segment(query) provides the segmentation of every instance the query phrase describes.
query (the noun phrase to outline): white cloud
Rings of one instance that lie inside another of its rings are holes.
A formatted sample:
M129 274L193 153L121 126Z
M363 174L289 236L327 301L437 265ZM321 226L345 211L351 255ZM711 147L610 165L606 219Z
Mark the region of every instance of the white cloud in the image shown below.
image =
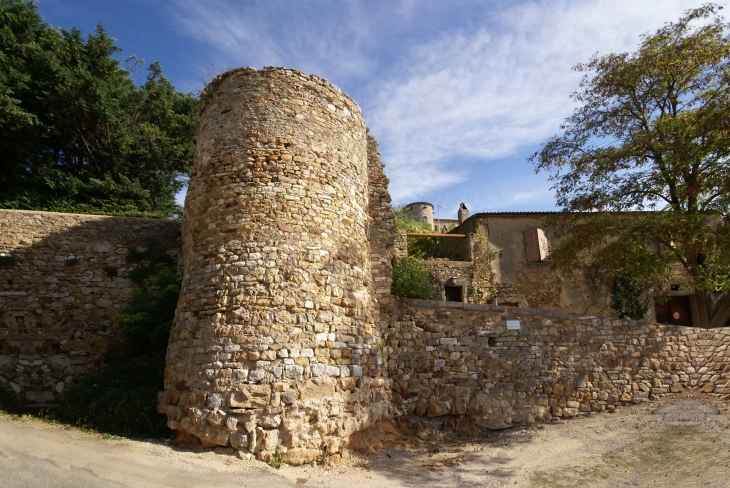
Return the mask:
M173 0L170 15L184 33L210 46L215 58L210 60L220 72L228 66L287 66L330 79L353 97L363 108L368 124L379 141L395 202L418 199L459 182L509 179L509 172L489 162L514 157L515 171L523 172L530 166L516 163L518 156L557 132L562 121L574 108L568 95L576 89L581 75L571 70L576 63L587 61L592 54L634 50L642 33L653 31L667 21L675 21L684 10L701 5L702 0L538 0L516 3L461 0L389 0L310 0L302 3L283 0L215 1Z
M202 2L197 0L175 0L170 9L172 17L185 34L212 46L226 66L252 65L258 68L265 66L285 66L326 77L340 77L363 75L374 68L376 60L366 55L366 46L376 42L378 37L373 31L376 24L374 16L362 2L342 2L330 0L316 2L264 1L235 2L231 1Z
M490 26L469 31L459 30L445 34L413 51L377 90L377 96L366 105L369 122L380 144L392 183L391 192L396 201L404 201L464 179L455 175L449 161L469 159L479 164L511 155L519 148L540 142L558 131L560 123L573 109L569 94L576 89L581 75L570 70L576 63L588 60L592 54L636 49L640 34L654 30L667 21L676 20L683 11L700 3L677 0L660 0L639 2L598 0L587 2L544 1L523 4L497 13Z

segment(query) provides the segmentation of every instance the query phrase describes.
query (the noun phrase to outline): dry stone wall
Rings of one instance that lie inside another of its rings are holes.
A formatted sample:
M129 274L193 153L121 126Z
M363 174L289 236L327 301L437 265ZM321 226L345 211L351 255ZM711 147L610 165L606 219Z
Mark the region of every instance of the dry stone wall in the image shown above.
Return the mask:
M395 218L388 189L389 181L384 171L384 167L381 161L377 141L368 133L367 138L368 179L368 203L369 225L368 240L371 252L371 267L372 281L374 289L373 294L377 299L381 314L387 313L393 305L393 298L391 294L392 276L392 262L398 251L397 246L399 233L396 227ZM387 327L387 321L379 324Z
M557 417L573 417L582 412L613 410L617 405L646 401L688 387L700 387L703 391L726 395L730 392L730 372L727 349L730 344L730 328L709 330L594 317L544 310L472 304L410 300L400 300L388 334L390 349L388 371L394 391L393 401L398 413L436 417L450 415L456 416L451 426L468 431L475 425L490 428L500 428ZM508 329L508 321L519 321L519 329Z
M437 291L437 296L441 300L445 300L445 286L461 286L463 289L463 300L468 303L472 297L470 294L473 277L473 262L469 261L454 261L436 258L437 259L428 259L420 261L429 271Z
M266 460L280 443L295 459L308 458L312 453L337 452L343 439L390 414L389 391L380 336L380 322L376 297L378 290L371 274L371 258L377 257L375 278L387 278L387 266L375 255L388 256L387 236L378 238L372 255L367 236L380 234L369 222L368 213L389 207L384 174L376 175L369 186L367 131L358 105L327 81L292 70L268 68L258 71L250 68L232 70L212 82L202 94L196 152L183 221L184 274L182 291L170 337L164 390L160 395L159 410L167 414L169 426L208 445L227 445L252 452Z
M127 277L128 272L136 266L125 261L130 250L141 248L164 249L175 258L180 254L180 222L172 220L95 216L28 211L0 210L0 310L0 387L12 388L26 404L42 404L57 403L75 376L85 373L96 366L101 356L115 343L117 330L112 320L114 310L135 286Z

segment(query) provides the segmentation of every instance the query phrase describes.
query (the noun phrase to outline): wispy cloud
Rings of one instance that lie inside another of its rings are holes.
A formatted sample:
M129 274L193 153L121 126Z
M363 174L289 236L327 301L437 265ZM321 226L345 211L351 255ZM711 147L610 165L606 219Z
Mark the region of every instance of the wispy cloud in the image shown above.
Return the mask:
M587 2L567 2L559 1L527 3L498 12L488 27L446 33L412 51L378 88L376 96L366 105L374 134L380 139L384 160L389 162L393 177L391 191L395 200L408 200L433 189L447 186L463 180L449 161L470 159L478 166L509 155L528 145L533 145L556 133L561 122L574 108L568 96L577 86L581 75L570 70L576 63L588 60L593 53L630 50L637 46L640 34L658 28L663 22L676 19L681 12L698 2L663 0L640 2L593 1ZM430 177L424 181L424 171Z
M368 55L369 48L378 42L377 12L372 10L363 2L342 2L338 0L327 0L312 2L294 2L277 0L236 2L231 1L201 2L197 0L175 0L169 11L184 33L208 44L217 50L220 61L229 66L251 65L255 67L272 66L287 66L323 76L343 79L354 76L363 76L377 67L378 58ZM408 4L403 3L401 15L409 13Z
M351 0L313 0L301 3L284 0L216 1L174 0L169 12L182 33L204 42L216 55L209 61L219 67L278 65L292 67L330 79L362 105L368 123L378 139L395 202L403 203L454 185L511 177L505 163L558 131L560 123L574 108L568 95L576 89L581 75L571 70L576 63L589 60L591 54L635 50L640 36L678 18L682 11L702 4L697 0L525 0L510 3L469 0Z

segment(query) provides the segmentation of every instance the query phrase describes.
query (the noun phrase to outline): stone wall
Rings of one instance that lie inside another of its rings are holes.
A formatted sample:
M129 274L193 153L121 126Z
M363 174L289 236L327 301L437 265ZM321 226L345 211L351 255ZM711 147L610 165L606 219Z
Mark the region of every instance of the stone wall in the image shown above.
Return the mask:
M469 302L469 292L473 278L473 262L469 261L453 261L446 259L428 259L419 261L429 270L434 284L437 288L437 297L441 300L445 300L445 286L461 286L463 289L463 297L465 302Z
M180 252L180 222L172 220L96 216L27 211L0 210L0 254L6 256L0 266L0 387L10 387L28 404L57 403L74 376L88 372L116 339L116 328L112 320L112 313L135 285L127 277L127 272L136 266L128 263L125 258L130 251L139 247L164 249L177 258Z
M394 211L391 205L391 199L388 189L389 181L384 171L384 167L381 161L377 141L368 133L367 139L368 179L368 213L369 217L368 240L370 247L370 255L373 290L371 292L377 300L381 313L387 313L394 302L391 294L392 276L392 262L397 253L399 232L396 228ZM387 321L383 325L387 327Z
M726 350L730 342L730 328L709 330L594 317L544 310L446 302L400 300L388 333L390 350L388 370L394 392L393 401L399 413L435 416L454 415L462 417L454 426L467 428L471 422L483 427L498 428L557 417L573 417L580 412L612 410L618 405L645 401L689 386L720 394L730 394L730 369ZM508 330L507 320L519 320L519 330Z
M228 445L255 453L265 460L279 444L300 456L338 452L341 440L390 414L389 390L380 343L380 321L374 289L368 233L379 234L377 225L389 226L389 217L370 224L367 212L389 207L384 175L374 175L372 186L368 181L368 142L362 112L354 102L326 80L292 70L268 68L258 71L250 68L229 71L212 82L202 94L196 153L187 196L183 228L184 272L182 291L169 342L164 392L160 394L159 410L168 415L168 426L210 445ZM377 258L375 278L387 278L385 264ZM374 254L390 252L384 236L374 248ZM371 167L375 165L376 149L371 151Z

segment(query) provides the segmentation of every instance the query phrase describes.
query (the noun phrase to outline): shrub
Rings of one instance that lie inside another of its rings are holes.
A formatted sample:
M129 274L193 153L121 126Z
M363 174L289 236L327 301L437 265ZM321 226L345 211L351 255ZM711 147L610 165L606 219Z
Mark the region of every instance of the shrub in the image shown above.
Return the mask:
M81 427L112 434L143 437L164 437L169 435L164 415L157 413L156 406L157 392L161 389L163 381L164 359L156 355L132 357L120 354L115 357L109 356L105 358L108 362L105 366L85 376L76 379L62 402L57 414L60 421Z
M421 299L434 299L436 294L435 288L431 281L431 275L427 268L420 262L416 259L410 257L398 260L394 263L393 270L392 294L403 297Z
M14 393L14 392L4 386L0 386L0 411L5 413L12 414L18 414L22 413L23 405L21 401Z
M623 319L628 318L636 320L642 319L646 317L648 309L648 301L641 302L640 297L643 291L643 286L637 282L634 278L625 273L620 273L615 276L611 292L611 306L619 318Z

